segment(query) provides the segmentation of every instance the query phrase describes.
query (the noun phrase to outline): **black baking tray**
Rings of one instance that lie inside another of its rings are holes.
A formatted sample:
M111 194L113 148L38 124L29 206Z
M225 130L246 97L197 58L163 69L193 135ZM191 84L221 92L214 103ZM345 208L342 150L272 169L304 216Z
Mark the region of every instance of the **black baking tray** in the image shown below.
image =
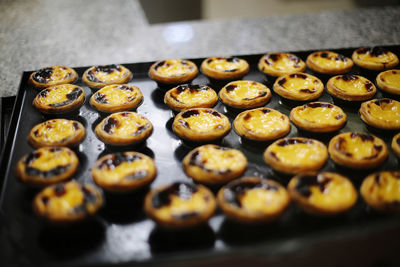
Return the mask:
M282 217L275 222L255 226L241 225L230 221L219 211L214 215L206 226L184 231L167 231L159 228L142 212L143 197L147 189L128 195L106 195L106 205L94 219L81 225L58 227L49 226L38 220L32 212L32 200L37 191L26 187L16 179L14 172L17 161L25 154L34 150L27 142L27 135L33 126L47 119L32 106L32 101L38 92L27 83L30 72L24 72L17 95L7 138L3 149L0 166L2 175L0 206L0 266L76 266L185 265L194 266L226 264L235 265L245 264L291 266L312 266L320 263L326 266L398 266L397 251L400 247L400 216L391 214L380 214L371 210L360 198L354 208L345 214L328 218L306 215L292 204ZM155 82L148 78L148 70L153 62L123 64L133 72L133 79L129 82L139 87L143 92L144 100L137 112L144 115L153 123L154 132L144 145L138 148L128 146L117 149L122 151L135 150L153 157L157 165L158 175L151 188L170 183L178 180L192 182L184 173L181 166L182 159L193 147L183 143L171 130L173 114L163 102L165 89L160 89ZM86 100L78 115L73 118L83 123L86 127L87 134L82 144L75 148L80 160L80 167L74 178L81 181L92 183L90 173L91 167L99 156L116 151L115 148L105 146L94 134L94 128L103 117L89 105L88 100L93 91L79 79L76 83L85 89ZM244 141L232 130L220 143L225 146L237 148L244 152L250 162L245 176L268 177L286 185L290 178L276 173L263 161L262 154L268 143L253 144ZM389 146L394 133L370 129L360 120L358 113L359 105L339 105L348 114L348 123L340 132L352 131L365 132L369 131L385 140ZM262 54L252 55L238 55L250 62L250 72L243 78L264 83L271 89L274 79L258 72L257 63ZM351 171L339 168L330 159L322 171L336 171L350 178L358 189L364 176L376 170ZM285 102L273 93L272 100L265 106L277 109L288 115L294 104ZM389 158L379 170L399 170L399 161L390 149ZM363 70L355 66L350 73L363 75L375 83L376 72ZM237 113L218 103L216 109L227 115L232 122ZM331 49L349 57L355 48ZM200 73L193 84L206 84L211 82ZM292 125L290 136L309 136ZM333 135L312 135L326 144ZM304 60L313 51L293 51ZM307 68L307 72L320 78L325 84L329 76L316 74ZM400 45L385 47L400 56ZM318 100L332 102L332 97L325 92ZM77 67L80 78L87 67ZM199 67L203 58L192 59ZM210 84L218 91L222 85ZM385 96L378 90L377 98Z

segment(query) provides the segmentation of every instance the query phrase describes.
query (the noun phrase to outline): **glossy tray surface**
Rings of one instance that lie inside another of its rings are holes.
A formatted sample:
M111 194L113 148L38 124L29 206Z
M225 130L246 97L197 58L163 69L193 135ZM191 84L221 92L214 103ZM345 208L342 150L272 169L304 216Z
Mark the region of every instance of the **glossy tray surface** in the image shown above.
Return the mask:
M182 262L238 255L260 251L267 256L282 253L296 240L298 248L322 239L329 242L337 234L358 233L365 236L372 231L379 231L400 222L399 216L377 214L369 209L360 198L352 210L343 215L327 218L322 218L306 215L292 204L282 218L275 222L259 226L247 226L230 222L219 210L211 219L207 226L183 232L168 232L157 227L142 211L143 197L147 190L131 195L106 195L106 205L93 221L83 225L68 227L51 227L40 222L33 214L31 202L37 191L28 188L16 179L14 173L16 163L25 154L34 150L27 142L28 133L33 126L48 119L32 106L32 102L38 91L27 83L30 72L25 72L22 77L10 128L1 163L3 178L1 200L0 256L7 264L14 263L24 265L51 265L58 264L63 266L140 263L144 264ZM182 142L171 130L174 115L163 102L164 90L160 89L155 82L149 79L147 72L152 62L146 63L122 64L133 72L133 78L129 83L140 87L145 99L136 111L145 116L153 123L154 132L144 145L138 148L128 146L117 149L123 151L135 150L153 157L157 165L158 175L151 188L167 184L178 180L192 182L182 171L181 160L193 147ZM86 90L86 102L74 118L85 125L87 134L82 144L75 149L80 159L80 167L74 178L81 181L93 183L90 174L91 168L98 157L117 150L106 146L95 136L94 128L104 117L87 103L93 91L79 79L77 83ZM275 173L264 161L262 155L268 144L252 144L244 141L232 130L222 141L221 145L241 149L250 162L245 176L256 176L275 179L286 186L290 178ZM354 131L367 133L371 130L359 119L358 106L341 106L348 116L348 122L340 132ZM271 90L274 80L258 71L257 66L261 54L240 56L250 63L250 72L243 79L265 83ZM358 189L363 178L372 171L351 171L340 169L330 159L322 171L337 171L350 178ZM266 106L276 109L288 115L293 105L283 102L274 92L272 99ZM390 149L389 158L380 169L399 170L399 161ZM376 72L366 71L354 66L350 73L362 75L375 83ZM237 113L226 109L220 101L215 108L227 115L232 123ZM373 134L383 138L389 146L393 134L374 130ZM288 136L308 136L293 125ZM327 144L334 134L311 136ZM210 81L201 74L192 82L196 84L206 84ZM318 100L334 103L332 97L325 92ZM307 68L307 73L314 74L326 84L328 76L316 74ZM333 50L350 57L354 49ZM312 51L293 52L304 60ZM389 50L400 56L400 46L389 46ZM87 67L75 68L80 77ZM199 67L202 59L193 59ZM214 89L219 90L221 86L211 85ZM382 97L380 90L374 98Z

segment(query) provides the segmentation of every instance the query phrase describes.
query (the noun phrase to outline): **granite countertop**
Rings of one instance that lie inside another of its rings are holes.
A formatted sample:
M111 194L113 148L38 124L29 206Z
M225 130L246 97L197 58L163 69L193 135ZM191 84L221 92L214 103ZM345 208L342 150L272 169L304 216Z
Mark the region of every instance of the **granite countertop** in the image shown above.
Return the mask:
M130 63L156 60L169 57L188 58L218 55L233 55L263 53L267 51L287 51L381 45L400 44L400 7L371 8L348 11L340 11L246 19L183 22L153 25L149 25L138 1L126 0L109 1L105 0L89 1L72 0L66 1L42 0L27 1L21 0L2 0L0 4L0 97L16 95L22 72L56 64L64 64L72 67L116 63Z

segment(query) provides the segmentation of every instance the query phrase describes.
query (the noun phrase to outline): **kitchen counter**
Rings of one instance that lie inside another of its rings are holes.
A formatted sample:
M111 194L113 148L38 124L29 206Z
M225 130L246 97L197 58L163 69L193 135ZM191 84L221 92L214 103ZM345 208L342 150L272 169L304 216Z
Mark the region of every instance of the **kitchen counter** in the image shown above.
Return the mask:
M400 7L371 8L348 11L325 12L300 15L291 15L262 18L207 21L195 21L149 25L138 1L126 0L109 1L105 0L91 1L72 0L68 1L38 0L30 1L0 1L0 97L16 95L22 72L56 64L64 64L72 67L114 63L127 63L156 60L170 57L185 58L202 57L216 55L231 55L263 53L267 51L287 51L381 45L400 44Z

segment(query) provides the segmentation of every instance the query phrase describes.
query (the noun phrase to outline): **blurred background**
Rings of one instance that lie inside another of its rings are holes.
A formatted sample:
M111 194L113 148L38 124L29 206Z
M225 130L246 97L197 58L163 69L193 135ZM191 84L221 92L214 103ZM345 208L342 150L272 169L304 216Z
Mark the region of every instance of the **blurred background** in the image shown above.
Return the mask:
M190 20L209 20L222 19L262 17L280 15L298 14L334 10L347 10L356 9L362 7L370 7L390 5L400 5L400 0L245 0L247 1L239 0L140 0L140 3L143 8L149 24L168 22Z

